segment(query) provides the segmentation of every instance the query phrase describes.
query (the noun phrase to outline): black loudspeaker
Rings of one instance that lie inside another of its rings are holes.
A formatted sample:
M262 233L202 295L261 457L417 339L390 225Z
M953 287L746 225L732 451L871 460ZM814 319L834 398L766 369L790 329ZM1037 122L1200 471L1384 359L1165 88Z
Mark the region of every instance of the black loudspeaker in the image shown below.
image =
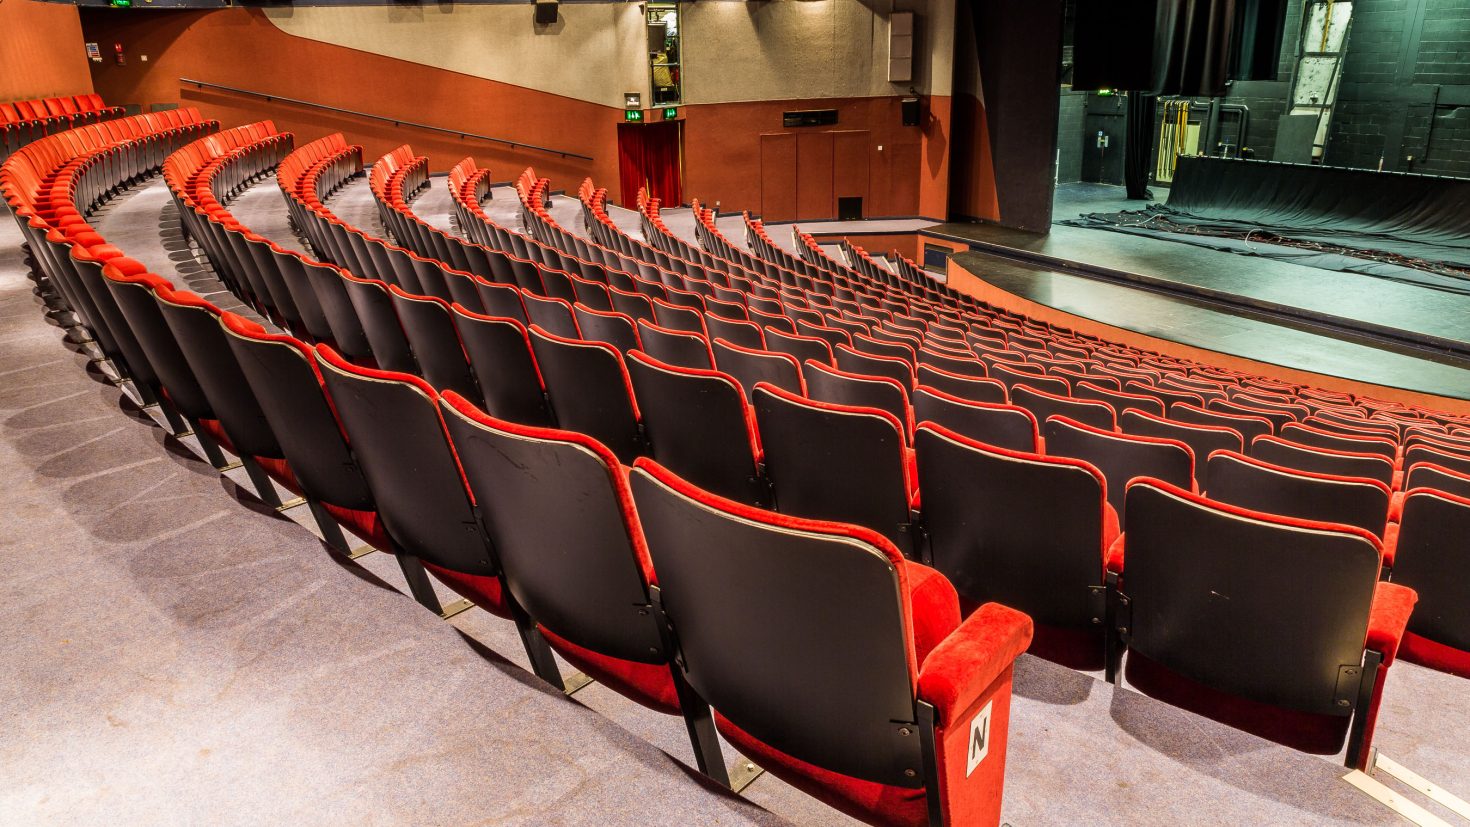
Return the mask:
M920 107L918 98L914 97L906 97L901 100L902 126L920 126Z
M557 0L536 0L535 4L535 24L543 26L552 25L558 21L558 4Z

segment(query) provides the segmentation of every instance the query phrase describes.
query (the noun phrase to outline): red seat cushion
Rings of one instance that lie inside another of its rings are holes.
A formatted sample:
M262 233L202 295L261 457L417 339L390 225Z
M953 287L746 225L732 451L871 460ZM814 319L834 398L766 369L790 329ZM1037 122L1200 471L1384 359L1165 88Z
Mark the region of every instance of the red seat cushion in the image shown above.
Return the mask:
M1460 650L1415 634L1411 632L1406 632L1399 647L1398 654L1404 659L1434 669L1470 679L1470 652Z
M500 580L496 577L467 574L443 568L422 560L425 568L454 591L487 611L502 617L509 618L511 614L505 603Z
M550 646L575 667L622 695L648 708L669 714L680 714L680 708L668 664L646 664L606 656L579 646L540 626L541 632Z

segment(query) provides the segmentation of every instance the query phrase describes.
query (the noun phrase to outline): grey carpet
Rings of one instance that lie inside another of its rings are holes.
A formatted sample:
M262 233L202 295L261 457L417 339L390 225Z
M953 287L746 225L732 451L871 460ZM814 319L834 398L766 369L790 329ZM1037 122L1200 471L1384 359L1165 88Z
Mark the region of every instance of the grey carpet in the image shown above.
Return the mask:
M455 221L454 202L445 175L430 176L429 186L410 202L413 213L425 222L458 238L464 238Z

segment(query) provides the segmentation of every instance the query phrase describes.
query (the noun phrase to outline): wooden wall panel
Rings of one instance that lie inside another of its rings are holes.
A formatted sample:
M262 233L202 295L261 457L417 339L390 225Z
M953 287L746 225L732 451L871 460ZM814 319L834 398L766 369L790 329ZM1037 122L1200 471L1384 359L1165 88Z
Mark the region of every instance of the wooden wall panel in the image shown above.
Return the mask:
M818 132L804 131L797 133L798 144L796 177L797 199L797 217L806 220L835 218L836 213L833 195L834 153L833 134L829 131Z
M785 221L797 218L797 172L798 146L797 135L793 133L776 133L760 135L760 215L766 221Z
M865 216L871 209L870 174L870 156L873 150L870 131L849 130L832 132L834 144L834 174L833 179L834 217L836 213L835 198L858 197L863 199Z
M4 0L0 5L0 102L89 93L93 90L77 7L70 5L19 0Z

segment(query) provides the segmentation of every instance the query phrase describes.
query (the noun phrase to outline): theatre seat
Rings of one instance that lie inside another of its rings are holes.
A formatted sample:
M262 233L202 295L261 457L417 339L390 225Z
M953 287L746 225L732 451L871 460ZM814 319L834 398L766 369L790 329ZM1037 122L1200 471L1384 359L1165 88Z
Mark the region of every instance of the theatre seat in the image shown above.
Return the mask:
M809 361L802 366L809 399L847 406L877 408L890 414L903 425L905 442L910 442L914 423L907 391L904 385L891 377L855 373L842 369L829 367L815 361Z
M804 398L763 383L756 387L752 400L768 474L773 485L776 509L783 513L807 518L858 523L879 532L914 560L919 556L919 539L913 525L912 504L914 485L903 423L882 409L840 405Z
M680 668L699 697L713 707L720 732L744 754L776 776L853 817L878 825L991 825L999 822L1008 729L1011 664L1031 640L1030 619L998 604L985 604L961 624L954 589L935 571L909 561L881 535L855 526L799 519L750 508L707 494L645 458L632 471L633 494L659 581L655 604L668 618L678 645Z
M761 507L769 507L771 499L770 487L762 469L753 412L739 384L729 375L716 371L681 367L663 363L636 349L627 354L626 363L638 403L652 458L699 486L729 499Z
M425 569L464 597L498 616L512 617L515 611L507 600L490 541L475 514L476 505L466 487L460 462L451 444L438 409L438 393L416 376L354 366L325 344L313 348L326 388L377 504L387 537L415 599L434 613L442 609L426 574ZM528 642L528 652L535 663L538 657Z
M625 463L630 463L646 449L640 423L640 417L622 354L606 343L574 340L552 334L533 324L529 333L533 353L548 395L557 427L589 435L611 449Z
M922 362L917 368L916 377L918 385L932 388L964 400L974 402L1004 404L1009 401L1007 387L998 380L982 377L957 374Z
M1102 472L1107 481L1109 503L1121 514L1124 507L1124 496L1128 483L1137 476L1155 477L1185 488L1192 488L1194 484L1194 459L1190 447L1177 440L1116 433L1093 427L1059 416L1054 416L1042 423L1045 450L1048 455L1069 457L1086 461Z
M671 653L651 605L650 588L656 580L634 508L625 472L616 457L597 441L573 432L523 426L490 417L462 397L450 391L440 406L511 595L545 640L573 665L603 684L649 708L669 714L680 714L682 701L694 698L679 673L670 670ZM701 770L728 784L713 732L702 738L691 729L693 747ZM536 663L536 673L559 688L563 685L555 662Z
M1107 503L1105 480L1100 472L1083 461L1004 449L971 440L931 423L920 426L916 438L916 457L929 552L928 563L954 583L965 613L991 600L1027 613L1036 625L1033 653L1078 669L1101 669L1104 664L1104 556L1120 530L1117 514Z
M794 394L806 396L806 386L802 376L800 365L794 357L787 353L747 347L717 337L711 344L717 369L735 378L741 385L748 397L761 382L766 382Z
M1113 628L1128 651L1124 675L1132 686L1152 696L1303 751L1331 756L1347 745L1347 766L1364 769L1370 756L1374 723L1386 673L1395 658L1417 596L1410 587L1378 582L1380 549L1377 537L1358 528L1271 515L1219 503L1160 481L1140 478L1129 485L1124 519L1126 570L1116 596Z
M1401 651L1405 659L1470 679L1470 546L1465 541L1470 535L1470 497L1427 488L1413 488L1405 495L1392 582L1416 590L1420 599L1410 620Z
M946 429L978 442L1014 451L1033 452L1039 450L1040 440L1037 420L1031 412L1021 407L998 403L976 402L958 397L939 389L921 385L914 393L913 406L915 422L932 422Z

